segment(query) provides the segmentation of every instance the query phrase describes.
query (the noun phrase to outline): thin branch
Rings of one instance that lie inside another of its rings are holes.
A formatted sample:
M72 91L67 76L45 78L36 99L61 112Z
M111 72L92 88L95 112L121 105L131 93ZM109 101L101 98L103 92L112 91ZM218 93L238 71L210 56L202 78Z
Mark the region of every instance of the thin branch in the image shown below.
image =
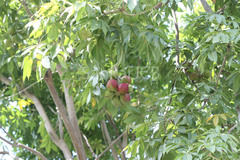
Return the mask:
M94 158L97 157L92 148L91 145L90 145L88 140L86 136L82 133L83 139L84 139L86 144L90 151L93 155Z
M26 10L28 15L31 19L32 20L34 20L34 16L31 12L28 6L28 5L25 0L19 0L23 5L25 9Z
M110 124L115 130L117 138L118 136L119 138L119 134L118 129L114 121L112 116L107 114L107 117ZM128 139L124 139L125 141L124 142L119 139L119 144L121 145L117 146L122 150L127 146L124 145L127 145L127 141L126 140ZM121 159L123 160L127 159L125 158L125 154L123 151L121 154ZM123 136L124 138L127 137L127 134Z
M218 74L217 81L216 80L215 90L217 90L217 87L219 82L220 76L223 70L224 65L225 65L228 54L224 57L224 59L222 63L220 70ZM210 100L210 96L209 98L204 100L204 103L202 107L198 110L199 112L206 107L207 102ZM228 53L230 52L230 44L228 44L227 54ZM214 95L216 91L212 94L213 95Z
M38 152L38 151L26 146L26 145L21 144L17 142L13 139L11 138L13 137L9 137L15 142L13 143L12 143L8 140L4 138L1 136L0 137L1 141L2 140L13 147L19 147L27 150L36 155L42 159L44 160L48 160L47 159L42 153Z
M111 138L108 131L106 123L103 119L101 122L101 126L103 130L104 134L105 135L109 146L107 147L110 148L111 148L112 152L112 153L114 160L118 160L118 156L117 152L114 147L115 146L110 145L112 144Z
M14 138L10 136L11 135L7 133L9 132L5 132L7 131L1 126L0 127L7 136L13 141L15 142L13 143L17 143L17 142Z
M211 155L211 153L209 153L208 156L210 157L214 160L219 160L219 159Z
M230 128L228 132L230 134L236 127L237 129L238 124L235 124L234 126Z
M217 87L220 77L221 73L226 62L227 56L227 54L224 58L223 63L222 61L222 65L219 72L216 83L215 88L216 90L217 88ZM230 47L228 47L228 54L230 51Z
M176 15L176 13L172 8L172 12L174 20L175 31L176 39L176 43L175 48L177 53L176 66L179 67L179 55L180 57L179 53L180 55L179 42L179 30L178 23Z
M123 151L124 149L127 145L128 135L126 131L123 135L122 143L121 148L122 146L121 150L122 148L121 157L121 158L125 160L126 158L125 152Z
M3 155L8 155L12 157L13 159L14 160L23 160L21 158L15 155L14 154L14 158L12 154L11 156L11 153L7 151L0 151L0 155L5 156Z
M98 160L102 155L103 157L103 154L109 150L109 148L110 150L112 146L124 135L126 131L124 131L120 136L113 141L112 142L99 156L95 159Z
M240 112L239 105L236 109L238 116L238 123L236 124L231 128L230 129L228 132L230 134L236 127L237 129L237 127L240 123Z
M213 12L211 8L207 2L205 1L207 0L200 0L206 12L211 13Z
M0 154L3 155L8 154L9 156L9 152L7 151L0 151Z
M10 96L4 97L0 97L0 98L7 99L11 98L17 95L21 95L19 94L23 93L30 88L41 81L42 80L44 79L42 78L37 81L33 83L27 87L23 89L15 94L13 94ZM4 83L8 85L10 85L10 82L9 84L10 80L3 76L0 76L0 80Z

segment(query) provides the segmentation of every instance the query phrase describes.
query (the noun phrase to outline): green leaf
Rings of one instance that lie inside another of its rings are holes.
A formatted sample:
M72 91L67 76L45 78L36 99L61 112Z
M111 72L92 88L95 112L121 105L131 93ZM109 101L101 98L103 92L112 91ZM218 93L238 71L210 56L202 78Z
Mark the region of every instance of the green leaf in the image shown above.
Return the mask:
M105 36L106 36L106 35L108 31L108 29L110 29L109 25L104 21L100 21L102 22L101 26Z
M234 78L233 85L233 90L235 93L239 90L240 86L240 75L238 75Z
M187 154L183 156L183 160L192 160L192 155L191 154Z
M188 3L190 10L193 10L193 0L188 0Z
M214 62L217 62L217 52L215 51L213 51L209 53L208 56L209 59Z
M58 37L58 29L57 25L53 24L50 29L48 33L48 36L51 40L52 39L56 40Z
M92 83L93 88L94 87L98 84L99 76L97 73L93 78Z
M129 10L132 12L134 9L138 4L138 0L129 0L127 1Z
M29 78L31 76L32 68L33 61L30 56L26 56L24 59L23 66L23 81L25 81L25 78L28 77Z
M102 24L101 21L96 20L98 19L93 19L93 20L91 24L90 29L93 31L98 29L101 28Z
M215 152L216 148L213 144L212 146L205 147L207 148L207 149L213 153Z
M214 116L213 121L213 123L216 127L218 125L219 119L218 115Z
M218 34L214 36L212 40L212 43L216 43L220 42L220 35Z
M41 63L43 66L44 67L48 69L51 67L49 58L50 57L46 56L42 59Z
M91 7L93 6L87 3L86 5L85 5L88 17L93 17L95 13L95 11L93 7Z
M13 72L14 66L14 62L10 60L11 61L7 64L8 70L8 72L11 74Z
M51 142L48 142L48 143L45 148L48 154L51 152L52 147L51 146Z
M66 65L65 59L62 54L57 56L59 62L63 68L67 68L67 63Z
M88 104L90 102L91 98L91 92L89 92L86 103Z
M99 86L96 86L96 89L93 90L93 93L98 96L102 95L101 94L101 90Z

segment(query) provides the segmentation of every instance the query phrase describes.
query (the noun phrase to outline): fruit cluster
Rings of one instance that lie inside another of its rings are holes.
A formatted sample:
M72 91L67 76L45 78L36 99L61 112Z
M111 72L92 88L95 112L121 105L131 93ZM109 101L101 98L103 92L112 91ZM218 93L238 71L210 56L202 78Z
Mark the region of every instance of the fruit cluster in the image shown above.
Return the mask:
M112 78L108 81L107 86L107 90L105 92L105 97L111 99L112 99L112 101L113 105L117 106L121 106L129 102L130 102L131 98L129 93L131 93L133 89L132 88L131 83L131 79L130 77L125 75L120 79L121 83L119 85L117 81L118 80L116 80Z

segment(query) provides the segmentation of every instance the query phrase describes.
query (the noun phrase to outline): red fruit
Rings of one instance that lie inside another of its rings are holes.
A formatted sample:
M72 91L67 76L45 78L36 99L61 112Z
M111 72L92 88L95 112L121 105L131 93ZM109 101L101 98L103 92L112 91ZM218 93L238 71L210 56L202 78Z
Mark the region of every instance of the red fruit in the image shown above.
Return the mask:
M125 95L121 97L124 102L130 102L131 98L129 94L128 93L126 94Z
M107 84L107 88L112 91L117 90L118 86L118 82L114 79L110 79Z
M130 76L129 76L126 75L122 77L121 80L123 83L127 83L131 84L131 80Z
M126 83L121 83L118 87L118 92L121 94L126 94L128 91L128 85L130 84Z

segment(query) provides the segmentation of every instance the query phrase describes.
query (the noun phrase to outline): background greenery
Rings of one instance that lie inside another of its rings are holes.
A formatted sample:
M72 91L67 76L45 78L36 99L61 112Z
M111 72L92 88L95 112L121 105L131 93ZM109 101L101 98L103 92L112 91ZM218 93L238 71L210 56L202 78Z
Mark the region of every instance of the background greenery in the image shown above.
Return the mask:
M46 122L39 110L38 98L58 138L65 142L74 159L85 159L77 152L61 111L56 103L60 101L68 111L68 101L66 95L72 96L78 125L85 150L81 150L89 159L93 159L100 155L115 139L119 137L112 147L101 155L101 159L153 159L179 160L239 159L239 131L240 113L239 109L240 69L239 57L240 39L240 3L236 0L203 0L199 1L189 0L127 0L123 1L115 0L87 0L0 0L0 75L2 83L0 83L0 126L4 134L0 136L3 156L9 151L5 146L7 141L14 147L13 152L22 159L37 159L36 153L26 150L26 146L44 155L48 159L63 159L67 157L52 138L52 134L46 128ZM131 102L123 106L114 106L110 100L104 97L107 82L111 77L108 70L115 70L119 72L119 76L128 75L132 78L134 90L131 94ZM68 118L71 123L76 126L71 120L72 116L68 113ZM52 94L51 86L56 89L56 93ZM58 101L54 100L53 95L57 95ZM104 128L106 124L109 137ZM90 145L94 153L89 150ZM18 144L24 144L24 148Z

